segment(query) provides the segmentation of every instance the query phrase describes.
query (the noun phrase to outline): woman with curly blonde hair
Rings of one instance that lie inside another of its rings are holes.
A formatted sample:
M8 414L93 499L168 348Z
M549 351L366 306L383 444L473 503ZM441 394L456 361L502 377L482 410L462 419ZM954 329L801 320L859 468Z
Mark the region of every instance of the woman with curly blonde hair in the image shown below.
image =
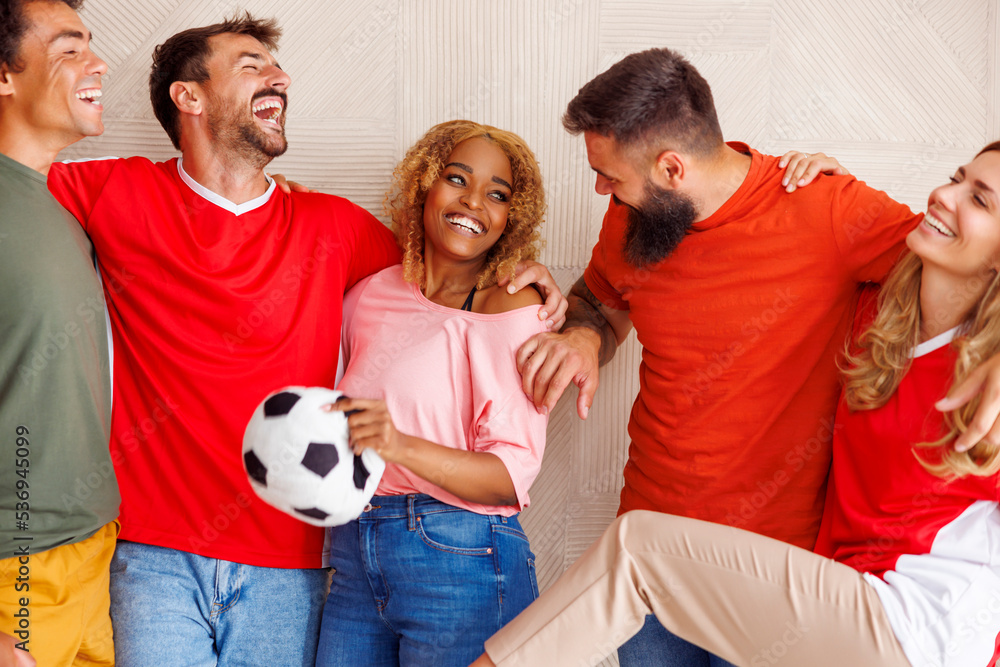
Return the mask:
M368 665L467 665L482 649L483 641L537 597L533 557L516 515L529 502L528 490L540 468L547 422L523 393L514 355L521 343L546 328L536 315L542 299L532 289L510 294L497 281L511 277L518 261L535 258L545 206L540 171L531 150L514 134L465 120L436 125L411 148L398 166L387 204L404 262L361 281L345 298L344 356L347 366L339 387L348 397L335 405L348 413L354 452L372 448L388 463L374 498L359 519L331 531L331 588L324 612L317 664L356 667Z
M666 629L736 665L880 665L890 667L994 667L1000 657L1000 459L997 447L983 440L970 448L956 445L976 407L972 405L942 414L934 404L982 361L1000 353L1000 141L990 144L929 196L927 214L906 239L910 252L896 266L880 292L874 314L870 302L858 310L860 337L849 347L844 395L832 431L833 461L823 521L814 553L740 529L676 516L640 511L624 513L552 588L488 642L475 667L593 664L640 629L647 614L654 613Z
M468 121L452 121L435 126L410 149L394 171L393 188L386 198L386 209L392 220L394 233L403 252L404 278L422 285L424 278L424 239L423 208L428 192L445 167L445 161L455 146L465 140L478 137L487 139L502 151L510 162L515 194L511 201L506 230L489 252L477 284L478 289L496 284L500 277L510 278L518 261L536 258L539 248L538 228L545 214L545 201L539 168L531 151L520 137L510 132Z

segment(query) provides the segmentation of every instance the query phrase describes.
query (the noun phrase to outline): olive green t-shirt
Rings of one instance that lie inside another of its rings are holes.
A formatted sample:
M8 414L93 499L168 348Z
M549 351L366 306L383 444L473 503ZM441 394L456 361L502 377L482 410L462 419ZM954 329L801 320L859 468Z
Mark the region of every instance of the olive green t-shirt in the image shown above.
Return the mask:
M117 516L120 499L109 450L111 402L108 336L102 289L93 262L93 247L77 221L49 194L43 174L0 154L0 558L31 554L86 539Z

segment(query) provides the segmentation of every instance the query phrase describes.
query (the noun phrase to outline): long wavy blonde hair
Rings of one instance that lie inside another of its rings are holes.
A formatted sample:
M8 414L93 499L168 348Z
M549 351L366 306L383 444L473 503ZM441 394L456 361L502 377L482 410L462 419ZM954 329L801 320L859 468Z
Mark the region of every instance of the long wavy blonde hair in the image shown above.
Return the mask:
M523 139L511 132L465 120L453 120L434 126L410 149L394 170L392 187L385 199L385 210L392 220L392 228L403 255L404 279L424 287L424 237L423 210L428 192L442 171L451 152L460 142L474 138L484 138L498 146L509 160L513 178L511 204L505 231L487 254L485 266L478 276L477 289L495 284L499 277L513 277L516 264L522 260L536 259L540 244L539 227L544 220L545 200L540 170L534 155Z
M845 379L845 401L851 410L875 409L886 404L910 367L913 347L918 343L921 320L920 306L921 258L910 252L900 260L887 279L878 297L878 312L872 325L853 343L848 343L842 372ZM985 290L978 302L964 317L961 334L951 343L957 354L952 386L961 382L984 361L1000 352L1000 274L985 267L981 272L969 279L967 288L976 292ZM953 449L952 444L957 436L966 431L980 402L978 395L964 405L943 415L947 434L933 442L917 443L915 453L924 468L937 476L950 479L969 475L990 476L1000 471L1000 448L981 440L970 450L960 453ZM999 141L990 144L976 155L1000 150Z

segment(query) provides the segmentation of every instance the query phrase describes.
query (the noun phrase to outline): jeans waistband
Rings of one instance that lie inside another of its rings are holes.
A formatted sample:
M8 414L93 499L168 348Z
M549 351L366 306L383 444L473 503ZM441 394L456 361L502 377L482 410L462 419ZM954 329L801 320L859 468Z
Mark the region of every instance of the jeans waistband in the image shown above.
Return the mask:
M359 521L375 521L387 519L406 519L410 530L414 530L417 517L429 514L451 512L470 512L468 510L440 501L426 494L408 494L406 495L377 495L373 497L360 516ZM497 515L479 515L491 523L498 523L502 524L511 523L518 525L516 515L511 517L505 517Z

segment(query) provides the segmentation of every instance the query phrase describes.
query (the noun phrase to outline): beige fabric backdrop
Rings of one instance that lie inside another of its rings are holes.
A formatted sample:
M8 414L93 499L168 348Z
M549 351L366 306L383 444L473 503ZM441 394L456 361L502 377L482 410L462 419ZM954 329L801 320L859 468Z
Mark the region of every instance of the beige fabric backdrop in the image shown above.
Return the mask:
M216 0L88 0L82 15L94 34L94 47L109 63L104 99L108 132L67 149L63 158L139 154L161 159L175 154L151 113L146 86L152 47L180 29L214 22L240 8L279 19L285 31L278 57L290 77L289 151L271 168L314 187L350 198L381 217L381 201L392 167L409 145L435 122L462 116L516 131L537 151L550 196L543 260L567 289L587 264L607 199L595 195L582 141L561 130L560 114L580 86L627 53L653 46L671 46L688 56L712 84L726 138L746 141L763 152L780 153L792 148L832 153L863 179L918 209L928 193L988 140L1000 138L998 115L998 0L839 0L833 3L790 0L376 0L369 2L318 0ZM573 390L552 414L544 469L531 491L533 503L523 516L537 555L539 582L544 588L587 547L614 516L628 444L626 416L637 388L638 346L632 337L605 371L595 406L585 424L575 417Z

